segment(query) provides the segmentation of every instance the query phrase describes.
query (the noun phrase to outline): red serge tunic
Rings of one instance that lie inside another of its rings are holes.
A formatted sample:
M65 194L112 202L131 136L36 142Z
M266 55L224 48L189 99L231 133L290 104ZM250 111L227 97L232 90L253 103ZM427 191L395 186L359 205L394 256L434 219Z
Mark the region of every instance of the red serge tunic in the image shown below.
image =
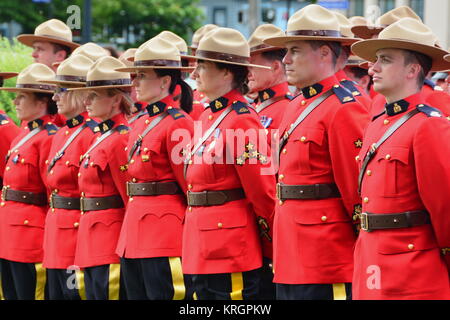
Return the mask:
M420 112L409 120L390 136L378 149L374 157L368 165L362 182L361 195L363 199L362 211L375 214L396 213L418 210L427 210L432 223L414 227L365 231L361 229L354 253L355 266L353 280L353 299L406 299L410 300L433 299L450 299L450 284L449 280L450 260L450 204L449 200L450 180L449 160L450 156L450 124L447 119ZM399 119L408 112L424 102L425 98L419 93L386 106L386 112L371 123L366 130L364 143L357 161L361 165L369 147L380 139L383 134Z
M144 136L139 150L135 152L128 165L128 172L132 182L140 183L157 182L177 182L182 189L184 193L173 195L143 196L134 196L129 199L123 224L116 252L119 256L129 258L140 258L181 256L181 246L184 216L186 209L186 184L183 176L184 154L193 134L193 122L189 115L179 109L179 101L174 101L173 96L169 95L160 101L147 106L147 113L137 121L130 135L126 154L132 149L135 142L156 117L168 112L166 117L153 128L148 134Z
M49 195L45 183L45 179L47 175L47 167L46 163L53 138L58 128L48 120L52 118L49 114L41 118L31 121L21 128L18 136L13 141L10 147L13 147L34 129L39 127L43 129L18 148L13 148L5 168L3 186L13 190L44 194ZM35 263L42 262L43 256L43 241L45 218L48 209L48 205L41 206L13 201L4 201L3 196L0 208L0 258L25 263Z
M183 272L189 274L230 273L248 271L261 267L262 263L261 239L256 221L258 216L264 218L270 227L272 226L275 189L274 171L263 171L268 168L270 150L267 146L267 137L257 115L252 108L247 105L246 100L238 91L234 90L211 102L200 118L203 134L229 107L233 108L230 112L192 157L192 164L187 167L186 179L189 191L196 192L242 188L245 192L246 198L228 202L221 205L188 207L185 218L182 255ZM202 135L195 132L193 145L195 145Z
M115 131L91 151L88 158L81 161L79 173L79 188L85 198L97 197L120 196L125 206L128 199L126 192L126 183L128 176L126 169L127 159L125 148L127 144L129 133L128 125L125 115L121 113L103 122L98 125L101 135L97 136L98 139L111 130ZM124 215L125 208L114 208L105 210L91 211L85 211L80 217L75 257L75 264L81 268L115 263L119 263L119 258L115 253L118 238ZM95 144L95 138L91 144Z
M366 91L353 81L346 75L345 71L341 69L341 70L337 71L335 75L338 80L343 87L350 91L356 100L357 101L365 107L370 112L371 107L372 103L372 99L370 98L369 94L366 93Z
M0 180L3 179L3 175L5 167L5 162L4 160L10 147L11 143L21 131L19 127L9 118L3 110L0 110L0 138L1 136L0 143ZM1 180L0 181L1 186Z
M283 82L270 88L258 92L258 98L255 104L255 109L260 117L261 123L265 129L278 129L280 125L287 105L290 101L290 94L287 82ZM273 102L266 106L264 106L265 101L269 101L274 98L277 100Z
M280 154L280 168L278 178L279 182L288 185L337 184L341 197L313 200L285 200L281 204L277 201L274 226L274 282L286 284L325 284L351 282L353 267L353 247L356 239L352 217L360 208L360 198L357 191L358 169L354 160L362 145L363 131L370 119L365 107L358 103L346 89L340 86L336 77L332 76L302 90L303 94L291 101L280 128L290 128L304 109L330 89L335 92L318 106L291 134Z
M54 194L63 197L80 198L80 193L78 183L78 175L80 164L80 158L88 149L94 137L94 129L98 123L88 118L87 112L86 112L66 121L66 125L60 129L54 138L47 162L51 163L57 152L59 152L66 142L72 135L77 130L84 126L82 130L65 150L63 155L48 172L46 180L48 189ZM55 208L49 210L46 219L44 237L44 254L43 265L45 268L64 269L74 264L74 260L78 228L80 217L80 210L72 210Z

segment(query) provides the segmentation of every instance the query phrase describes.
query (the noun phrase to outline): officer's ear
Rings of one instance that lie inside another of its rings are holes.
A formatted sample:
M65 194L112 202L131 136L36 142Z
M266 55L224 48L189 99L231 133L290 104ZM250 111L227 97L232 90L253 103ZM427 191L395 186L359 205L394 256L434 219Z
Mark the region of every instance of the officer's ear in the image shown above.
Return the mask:
M411 63L406 66L406 75L407 79L417 79L422 71L422 68L420 64L418 63Z

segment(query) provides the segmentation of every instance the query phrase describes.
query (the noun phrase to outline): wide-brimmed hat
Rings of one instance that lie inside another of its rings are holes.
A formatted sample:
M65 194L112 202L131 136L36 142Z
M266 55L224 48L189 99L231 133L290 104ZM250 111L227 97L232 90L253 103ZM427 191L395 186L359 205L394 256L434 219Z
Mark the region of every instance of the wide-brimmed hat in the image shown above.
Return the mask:
M444 59L449 62L450 62L450 54L448 54L444 56Z
M71 55L69 58L64 60L59 66L56 72L55 78L51 80L43 80L40 82L54 84L62 86L71 86L80 87L84 86L87 78L87 74L94 61L83 55L79 54Z
M248 43L244 36L238 31L234 29L218 27L205 34L201 40L194 56L188 56L191 58L198 60L203 60L227 64L239 65L249 67L256 67L270 69L270 67L252 64L250 64L250 48Z
M17 39L22 43L26 45L31 47L35 41L39 41L55 43L63 45L68 47L72 50L76 48L81 45L72 41L72 32L70 28L63 22L57 19L52 19L43 23L36 27L34 34L23 34L18 36Z
M248 42L250 49L250 55L264 52L277 50L284 49L283 47L277 47L269 45L264 43L263 40L270 37L284 36L284 31L280 28L272 24L265 24L258 26L250 37Z
M138 48L134 56L134 64L130 67L122 67L117 69L117 71L126 72L137 72L138 70L153 69L169 69L188 70L192 70L192 67L183 67L181 63L180 51L176 45L158 36L156 36L143 44Z
M121 88L127 88L131 87L131 78L129 73L117 71L116 69L125 68L125 65L118 59L111 56L106 56L99 59L94 63L93 63L88 72L87 75L85 87L75 88L71 88L68 90L93 90L98 89Z
M219 27L218 26L214 24L206 24L195 31L192 38L192 42L190 46L191 49L196 49L198 46L200 41L203 37L206 34L210 31L215 29Z
M72 55L73 55L77 54L82 55L88 58L94 62L98 60L100 58L106 56L110 56L110 55L109 51L96 44L92 42L88 42L75 49L72 53ZM63 62L56 62L52 64L53 67L57 67Z
M45 65L40 63L33 63L20 72L18 75L16 83L16 87L4 87L0 88L0 90L8 91L13 92L32 92L49 93L53 93L57 86L47 84L43 84L40 80L52 80L55 78L55 74L52 69Z
M360 64L363 63L368 62L366 61L360 57L355 55L350 55L346 64L346 66L353 67L360 67Z
M294 41L313 40L330 41L339 42L345 45L349 45L359 40L355 38L345 37L341 32L341 26L337 17L333 12L319 5L312 4L304 7L289 18L287 28L286 35L282 36L269 38L263 41L264 43L275 46L284 46L288 42Z
M18 75L18 73L12 72L0 72L0 79L8 79L14 77Z
M368 61L376 61L376 52L381 49L403 49L421 53L428 56L432 59L432 71L437 70L443 70L446 66L446 62L443 58L448 52L435 46L435 37L430 28L418 20L411 18L403 18L387 27L379 34L378 39L369 39L358 42L352 45L351 49L353 53Z
M367 23L363 25L361 24L357 26L355 22L351 30L357 37L364 39L371 39L374 35L378 35L383 29L397 21L403 18L409 17L419 21L422 21L420 17L408 6L401 6L391 10L387 12L381 16L376 20L375 25L370 25Z
M129 48L119 56L119 60L124 63L127 67L131 67L133 66L134 56L136 52L139 49L135 48Z

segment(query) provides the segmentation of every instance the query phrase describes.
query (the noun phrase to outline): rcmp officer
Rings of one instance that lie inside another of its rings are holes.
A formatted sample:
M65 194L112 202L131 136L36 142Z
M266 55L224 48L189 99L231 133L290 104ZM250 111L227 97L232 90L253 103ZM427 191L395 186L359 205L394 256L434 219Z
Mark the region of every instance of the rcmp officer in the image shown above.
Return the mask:
M84 105L86 91L67 91L67 88L84 86L87 73L94 61L82 55L73 54L58 67L55 79L42 81L44 83L57 85L52 99L57 103L59 113L66 118L66 125L59 130L54 137L47 162L47 173L46 184L51 193L49 201L50 207L46 217L44 237L44 252L43 265L47 270L48 281L47 285L49 300L71 300L85 298L84 291L84 284L81 271L73 269L78 227L80 218L80 194L78 183L79 159L87 150L94 136L94 129L97 123L89 118ZM71 279L77 279L79 286L69 286Z
M54 79L55 74L48 66L35 62L19 73L15 88L0 88L2 90L18 92L14 101L18 118L23 124L20 132L12 142L7 158L3 179L2 200L0 204L0 259L2 267L2 285L5 298L9 300L19 299L24 300L44 299L44 292L46 273L42 266L44 224L47 211L47 192L45 183L46 171L45 161L48 157L51 142L57 130L56 126L50 121L52 116L56 111L56 104L50 99L55 86L43 84L37 80L46 79Z
M186 202L185 193L187 188L183 175L184 155L193 134L193 122L188 114L192 108L192 91L189 85L183 81L181 72L192 68L182 66L179 49L171 42L166 41L163 37L157 36L140 46L134 57L134 66L116 70L136 73L133 83L139 100L146 103L146 114L136 121L127 146L129 180L126 185L129 199L121 232L116 251L121 258L121 264L128 299L137 300L149 299L154 300L177 300L193 297L189 279L183 275L181 264L181 252L184 216L186 211ZM181 88L178 98L175 94L177 87ZM179 142L179 133L183 140Z
M127 155L125 150L128 140L129 129L126 118L129 113L132 103L128 91L131 85L129 73L113 71L118 68L126 66L117 59L107 56L99 59L88 71L85 88L69 88L73 91L86 90L88 94L85 102L89 117L97 118L101 121L98 125L98 136L92 142L88 149L81 157L78 183L81 194L81 217L79 221L77 243L75 254L75 265L84 269L84 275L86 298L92 300L115 300L124 298L124 289L121 283L119 258L115 253L117 243L128 197L126 191L126 183L128 176L126 169Z
M357 193L357 167L353 159L358 153L362 144L363 131L369 119L367 110L355 100L351 93L341 86L335 75L335 65L341 46L358 40L341 36L339 22L332 12L318 5L308 5L294 14L289 20L286 35L263 40L270 45L287 47L287 53L284 59L289 83L296 85L302 93L290 102L281 126L280 160L277 189L278 200L276 207L274 226L274 279L277 289L277 299L349 299L351 292L351 283L353 267L353 247L356 238L352 217L360 208L360 199Z
M256 299L259 294L262 260L261 241L270 241L274 201L274 176L272 172L264 174L264 170L268 166L270 150L267 146L267 137L257 115L252 108L247 105L244 96L246 92L245 83L249 67L258 67L249 63L250 53L247 41L238 31L227 28L216 28L202 38L196 51L197 66L192 75L196 81L198 90L206 95L211 102L200 117L203 134L195 135L185 167L188 190L187 197L189 206L185 217L182 254L183 272L193 275L193 285L198 299Z
M286 109L287 104L293 98L290 94L282 60L286 52L285 48L269 46L263 43L263 39L275 36L284 35L284 32L276 26L269 24L264 24L255 29L248 41L250 49L250 63L257 65L263 65L271 68L265 69L257 67L249 67L248 85L250 90L258 95L254 107L260 118L261 123L268 133L269 144L272 139L279 139L278 129ZM275 286L273 282L272 257L272 242L264 242L269 245L264 247L264 260L262 272L261 287L261 293L258 299L275 299Z
M359 178L362 198L361 231L356 244L354 256L353 295L355 299L450 299L449 269L450 265L450 221L448 217L449 208L450 172L448 168L450 127L448 120L436 109L427 105L421 89L425 75L431 70L445 69L447 64L442 58L447 52L434 46L432 31L422 23L410 18L403 18L384 29L377 39L366 40L352 45L352 52L373 63L369 70L374 80L374 88L386 98L385 110L367 128L362 149L357 159L361 170Z

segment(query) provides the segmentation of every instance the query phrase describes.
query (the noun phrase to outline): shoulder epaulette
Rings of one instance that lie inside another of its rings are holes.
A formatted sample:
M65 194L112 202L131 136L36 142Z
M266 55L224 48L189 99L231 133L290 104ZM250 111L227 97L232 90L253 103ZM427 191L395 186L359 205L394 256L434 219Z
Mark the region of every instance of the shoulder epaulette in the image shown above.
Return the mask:
M360 96L361 94L361 93L355 85L356 84L352 81L348 80L345 80L341 81L341 84L352 93L353 96Z
M2 125L6 124L10 122L10 120L6 115L2 114L0 114L0 125Z
M124 125L120 125L116 127L116 131L120 132L118 133L121 134L127 134L129 131L130 130L128 126Z
M181 109L175 108L170 108L172 109L167 109L168 114L172 116L174 120L178 120L177 119L185 117L183 113L179 110Z
M250 113L250 111L248 105L246 103L239 101L238 101L234 103L233 102L232 107L237 114L243 114Z
M417 110L425 114L429 117L442 117L442 114L440 110L429 106L424 104L420 104L416 106Z
M44 128L47 130L48 134L49 135L55 135L59 128L54 124L52 123L48 123L44 125Z
M89 127L90 128L92 132L96 132L95 129L98 125L98 124L95 120L89 119L87 119L85 123L86 127Z
M353 94L343 87L338 85L334 85L332 90L341 103L344 104L350 102L354 102L355 100L353 96Z
M294 99L294 96L287 94L285 96L286 99L290 100L290 101Z

